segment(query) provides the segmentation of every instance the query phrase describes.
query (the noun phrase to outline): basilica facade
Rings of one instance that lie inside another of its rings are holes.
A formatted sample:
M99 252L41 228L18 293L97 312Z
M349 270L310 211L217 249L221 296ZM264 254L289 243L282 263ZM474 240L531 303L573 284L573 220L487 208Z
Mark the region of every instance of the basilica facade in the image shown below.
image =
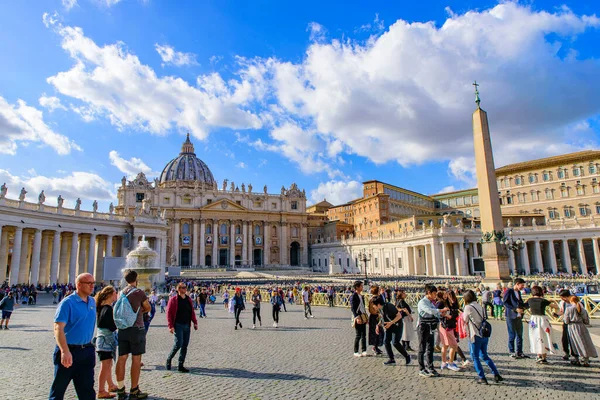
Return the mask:
M179 155L167 163L159 177L150 182L142 172L132 182L124 178L118 192L118 204L114 210L121 215L143 215L159 217L167 222L168 228L166 244L167 261L169 265L185 267L250 266L260 267L275 265L308 266L308 229L305 192L292 183L288 188L282 187L279 194L269 193L266 185L258 191L250 184L230 182L227 178L219 184L206 164L196 156L188 134Z

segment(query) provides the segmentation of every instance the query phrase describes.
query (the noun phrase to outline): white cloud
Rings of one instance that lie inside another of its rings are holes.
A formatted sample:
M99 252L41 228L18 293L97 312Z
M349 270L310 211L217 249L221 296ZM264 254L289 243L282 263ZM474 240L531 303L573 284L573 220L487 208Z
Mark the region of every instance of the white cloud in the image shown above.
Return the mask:
M41 106L46 108L51 112L55 111L57 109L67 110L67 108L61 104L61 102L59 98L54 96L48 96L44 93L39 99L39 103Z
M77 5L78 1L79 0L62 0L62 4L64 8L68 11L72 9L73 7Z
M163 62L163 66L166 65L182 66L193 65L197 65L196 55L192 53L187 53L175 51L174 47L167 45L160 45L156 42L155 47L156 51L158 52Z
M243 162L239 162L236 166L239 168L245 169L246 167L247 169L247 165Z
M311 198L314 203L317 203L325 199L329 202L335 205L342 204L354 199L362 197L363 188L362 183L353 180L351 181L339 181L331 180L331 181L319 183L318 187L311 191Z
M19 195L21 188L25 187L27 194L26 201L33 202L37 202L38 195L43 189L47 199L46 204L51 205L57 205L56 198L60 195L72 205L79 196L84 200L111 200L116 198L116 193L109 191L112 185L97 174L89 172L73 171L69 175L58 177L48 177L35 174L30 174L30 176L22 176L12 175L8 170L0 169L0 182L6 183L8 190L7 198L17 199Z
M198 81L198 87L191 86L181 78L169 76L165 77L158 77L153 69L141 63L138 57L128 51L123 43L99 46L92 40L85 36L81 28L64 26L56 21L50 25L62 37L62 46L75 62L72 68L47 79L60 94L80 100L89 109L95 117L106 116L116 128L132 127L158 134L164 134L174 127L182 131L187 130L197 138L204 139L211 127L226 127L234 129L260 128L262 124L258 116L247 110L246 106L251 97L240 98L239 89L251 85L244 80L251 80L256 74L249 65L242 81L224 83L224 91L217 92L211 88L205 88L200 84L208 77L201 76Z
M103 0L104 4L108 7L112 7L122 1L120 0Z
M63 155L69 154L73 150L81 150L81 148L67 137L53 131L44 121L42 112L36 108L27 105L24 101L19 99L16 104L10 104L0 95L0 153L15 154L19 143L25 145L29 142L40 142L53 148L58 154Z
M477 186L477 180L475 166L475 162L474 157L458 157L450 161L448 168L449 174L455 179L464 183L471 188Z
M439 194L453 192L457 190L455 186L450 185L442 188L438 193Z
M121 157L117 151L113 150L109 152L109 157L111 164L117 168L122 172L127 175L129 179L133 179L139 172L142 172L148 176L148 177L157 175L157 173L152 171L152 169L139 158L133 157L128 160Z
M316 22L310 22L308 25L306 30L310 33L310 41L321 41L325 39L325 34L326 36L327 31L322 25Z

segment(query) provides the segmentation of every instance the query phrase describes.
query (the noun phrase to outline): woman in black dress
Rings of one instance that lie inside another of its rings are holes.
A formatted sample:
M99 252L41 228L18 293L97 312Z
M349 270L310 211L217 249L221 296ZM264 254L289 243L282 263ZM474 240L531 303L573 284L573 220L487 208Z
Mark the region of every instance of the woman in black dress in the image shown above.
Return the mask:
M99 378L99 388L97 396L99 399L108 398L113 398L116 396L109 392L116 392L117 388L116 384L112 381L112 368L113 360L116 356L117 343L116 338L116 332L117 328L114 321L112 304L117 301L117 291L111 286L106 286L96 295L97 325L96 341L95 345L98 356L101 363ZM108 390L105 389L108 385Z

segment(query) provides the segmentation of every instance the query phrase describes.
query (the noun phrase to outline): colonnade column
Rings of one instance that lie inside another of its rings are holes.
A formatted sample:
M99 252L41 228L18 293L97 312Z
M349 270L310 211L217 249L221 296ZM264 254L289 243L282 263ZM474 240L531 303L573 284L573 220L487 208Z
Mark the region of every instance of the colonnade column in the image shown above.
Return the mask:
M72 235L71 248L69 266L69 273L68 282L75 283L75 279L77 275L77 268L78 244L79 234L75 232Z
M541 248L539 239L534 241L535 256L535 260L536 268L538 271L538 273L544 273L544 268L543 264Z
M443 267L442 270L443 275L447 276L450 275L448 270L447 251L446 245L445 241L440 243L441 247L441 253L442 263Z
M592 238L593 251L596 270L596 274L600 273L600 252L598 246L598 242L596 238ZM1 261L1 256L0 259Z
M60 250L60 254L58 274L58 282L63 283L68 283L68 272L69 264L68 266L69 250L69 243L65 236L61 241Z
M48 232L42 232L42 238L40 254L40 267L38 275L38 282L42 284L48 284L48 266L49 262L48 255L50 243L49 242L49 237ZM1 261L1 255L0 258Z
M581 274L587 274L587 267L585 254L584 250L583 241L582 239L577 239L578 247L578 258L581 270Z
M309 245L308 238L308 228L307 230L308 224L306 223L302 223L301 226L301 233L302 255L302 261L299 265L310 265L310 263L308 259L308 249Z
M266 222L265 221L263 233L264 232L263 244L264 254L263 253L264 259L264 264L265 266L269 264L270 262L270 227L268 222ZM280 249L281 247L281 242L280 244Z
M2 230L2 226L0 224L0 233L1 231L0 240L0 281L4 282L6 278L7 270L8 259L9 249L8 230L6 229Z
M419 247L415 246L413 248L413 262L414 274L417 275L418 275L419 271L419 265L418 248Z
M197 219L193 219L193 233L192 242L193 246L192 249L192 265L194 266L198 266L199 264L199 247L200 247L198 242L199 240L199 222L201 222Z
M205 264L205 258L206 248L205 244L206 242L205 237L206 227L205 223L206 219L200 219L200 228L199 259L199 265L204 266Z
M106 252L105 257L113 257L113 239L112 235L108 235L106 239Z
M572 274L572 266L569 248L567 239L564 239L560 242L562 242L562 255L561 260L562 258L563 265L567 273Z
M96 252L96 256L95 265L94 276L96 280L103 280L104 274L104 265L105 243L105 238L101 236L97 236Z
M247 243L247 223L246 221L242 221L242 251L241 262L242 264L251 265L251 264L248 258Z
M460 265L460 274L463 276L469 276L467 257L466 251L463 243L459 243L459 247Z
M230 254L229 265L234 266L235 266L235 236L235 222L234 220L230 220Z
M34 237L32 254L31 265L31 276L29 280L31 284L37 285L39 281L40 259L40 255L42 238L42 234L41 230L37 229L35 230Z
M406 248L406 262L407 274L410 275L416 275L414 272L414 247L410 246Z
M86 253L86 239L83 235L79 235L79 239L80 241L79 246L78 267L78 275L87 272L86 265L87 260Z
M57 282L58 274L58 268L60 251L61 235L61 231L55 231L53 238L52 251L50 269L50 284L59 283Z
M175 254L176 258L176 265L179 266L181 265L179 246L180 244L180 221L177 219L174 220L173 239L173 253ZM216 243L216 239L215 242L213 245L217 244Z
M29 272L29 261L30 235L29 233L25 233L22 238L21 252L20 257L20 262L18 278L19 283L25 283L29 280L27 279Z
M424 254L425 266L425 270L424 272L426 276L432 276L430 275L430 271L431 257L429 252L430 250L430 245L426 244L422 247L424 247Z
M475 243L471 243L470 246L471 253L470 264L470 271L474 273L475 270L474 265L474 258L476 258L475 254L477 249L477 244ZM513 257L513 271L517 270L516 269L516 263L514 257L514 251L512 255Z
M213 228L212 259L212 264L217 266L219 265L218 254L219 235L218 234L218 221L214 220L213 221Z
M529 259L529 255L528 251L527 242L525 242L521 253L522 259L523 268L526 276L531 274Z
M454 269L454 274L458 276L461 275L462 265L462 260L460 256L460 247L461 247L459 243L454 243L452 247L453 247L453 251Z
M287 257L288 248L287 243L287 223L285 222L281 222L280 229L280 241L279 245L280 251L280 262L283 266L288 264Z
M512 272L513 274L516 272L517 268L515 260L515 254L513 250L509 249L508 250L508 254L509 258L508 260L509 264L509 268Z
M91 274L94 274L95 265L96 239L96 234L91 234L88 249L88 253L87 272Z
M548 257L550 265L551 273L556 274L557 272L557 263L555 249L553 240L549 240L547 249L548 253Z

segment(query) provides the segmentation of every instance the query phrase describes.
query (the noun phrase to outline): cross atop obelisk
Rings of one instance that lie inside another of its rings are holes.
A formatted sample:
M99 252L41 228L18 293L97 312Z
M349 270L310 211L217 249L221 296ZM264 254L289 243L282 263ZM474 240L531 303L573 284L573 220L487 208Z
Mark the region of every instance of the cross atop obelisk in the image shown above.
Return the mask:
M508 266L508 256L506 246L495 240L497 234L503 232L503 225L493 158L493 154L487 114L480 106L480 101L478 87L476 80L473 84L475 91L477 108L472 115L473 125L475 159L481 223L482 237L487 235L490 239L482 242L483 258L485 266L486 282L506 281L510 279L510 272Z

